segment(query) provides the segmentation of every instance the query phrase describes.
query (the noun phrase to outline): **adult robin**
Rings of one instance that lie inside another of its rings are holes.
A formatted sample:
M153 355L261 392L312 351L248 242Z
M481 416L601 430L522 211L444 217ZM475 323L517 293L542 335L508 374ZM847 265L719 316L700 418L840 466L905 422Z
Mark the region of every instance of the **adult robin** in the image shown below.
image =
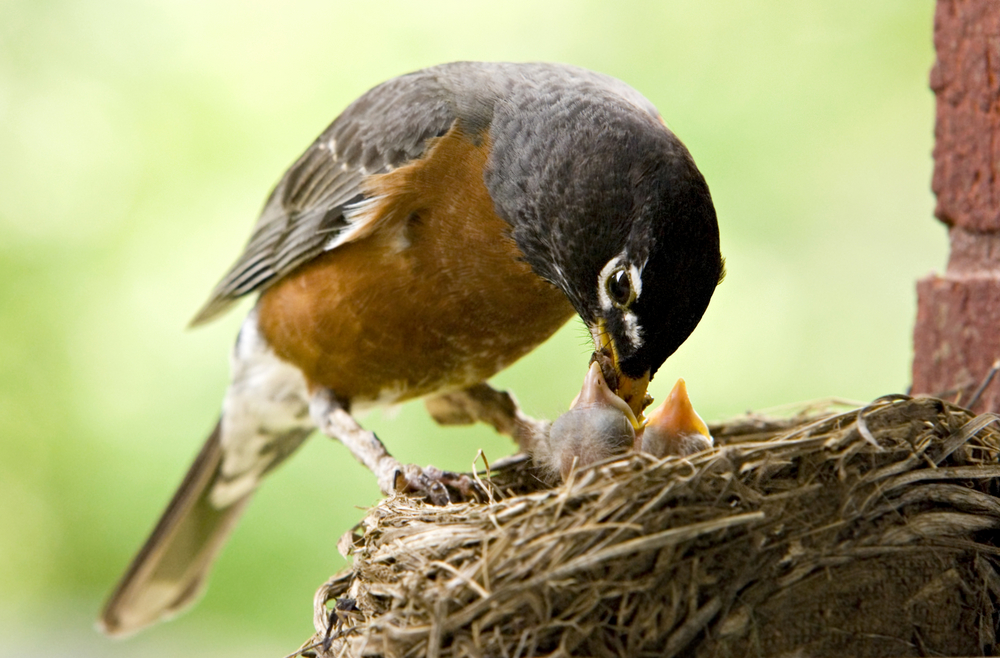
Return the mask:
M605 75L563 65L460 62L420 70L382 83L353 102L286 172L269 197L244 250L192 323L210 321L243 295L260 294L237 337L221 417L160 520L107 602L98 623L108 634L126 634L177 612L198 597L212 562L263 476L292 453L315 428L343 442L353 455L373 471L383 492L408 491L447 501L447 487L462 482L434 469L399 464L350 414L356 409L426 396L433 416L443 422L486 420L530 450L533 426L508 397L483 383L549 337L576 312L590 329L607 383L640 418L649 379L697 325L723 272L716 217L708 188L686 148L665 125L652 104L629 86Z

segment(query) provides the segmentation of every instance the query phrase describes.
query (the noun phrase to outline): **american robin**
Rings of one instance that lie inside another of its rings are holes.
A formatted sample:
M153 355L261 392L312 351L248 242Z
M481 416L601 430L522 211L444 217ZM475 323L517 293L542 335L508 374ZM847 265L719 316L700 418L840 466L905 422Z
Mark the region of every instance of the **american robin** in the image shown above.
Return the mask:
M695 410L687 394L684 379L679 379L665 401L642 422L638 420L628 405L608 387L598 362L594 361L590 366L580 393L573 401L569 410L558 417L549 430L538 434L532 456L544 469L565 479L572 471L634 449L661 458L668 456L687 456L713 447L713 439L706 425Z
M351 415L352 410L424 396L439 421L486 420L530 450L531 422L508 397L483 383L549 337L576 312L590 329L608 383L638 416L647 402L647 382L697 325L723 272L716 217L708 188L686 148L665 125L652 104L629 86L605 75L563 65L460 62L420 70L382 83L353 102L286 172L269 197L244 250L192 323L210 321L243 295L260 294L237 337L221 417L161 519L108 600L98 623L109 634L126 634L179 611L198 597L212 562L262 477L294 451L315 428L343 442L354 456L374 472L384 493L401 490L441 497L448 474L398 463Z
M555 420L548 433L539 438L533 451L533 458L548 470L566 479L572 470L589 465L632 448L636 438L637 418L627 403L610 389L606 382L599 364L595 360L590 366L580 393L573 401L569 410Z
M679 456L687 456L711 448L714 444L714 440L704 422L694 409L687 394L686 385L684 379L679 379L664 402L650 414L643 428L637 433L636 448L659 458L670 455Z

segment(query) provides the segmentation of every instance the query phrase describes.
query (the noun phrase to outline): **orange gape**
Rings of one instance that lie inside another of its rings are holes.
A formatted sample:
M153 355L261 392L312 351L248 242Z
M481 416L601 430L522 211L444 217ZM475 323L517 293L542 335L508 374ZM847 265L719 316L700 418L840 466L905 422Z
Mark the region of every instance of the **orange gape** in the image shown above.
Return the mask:
M301 369L312 387L322 386L354 404L377 400L391 402L481 382L521 357L556 331L574 312L564 293L532 272L510 234L510 225L497 215L482 176L491 145L485 140L477 146L456 127L432 143L425 158L369 179L364 192L374 200L355 217L363 236L316 257L263 293L258 305L260 330L277 355ZM531 309L524 308L524 300L534 300Z

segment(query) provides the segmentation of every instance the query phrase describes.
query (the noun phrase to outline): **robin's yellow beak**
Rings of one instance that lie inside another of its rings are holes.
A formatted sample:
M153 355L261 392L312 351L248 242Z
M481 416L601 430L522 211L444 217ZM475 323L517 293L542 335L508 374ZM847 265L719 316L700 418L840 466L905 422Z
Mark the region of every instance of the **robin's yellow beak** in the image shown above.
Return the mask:
M646 394L650 379L650 375L648 371L638 378L634 378L624 375L620 369L618 352L603 319L597 321L596 327L590 327L595 346L595 360L599 364L610 387L630 408L635 419L637 431L643 424L643 411L653 400Z

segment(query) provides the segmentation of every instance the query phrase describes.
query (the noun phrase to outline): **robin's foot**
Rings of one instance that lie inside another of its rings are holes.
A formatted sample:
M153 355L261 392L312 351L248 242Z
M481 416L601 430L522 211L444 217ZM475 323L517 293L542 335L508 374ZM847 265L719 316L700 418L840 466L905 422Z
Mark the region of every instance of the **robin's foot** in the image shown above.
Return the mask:
M440 470L431 466L424 468L411 464L403 464L390 455L383 444L374 433L361 427L332 392L327 389L318 389L310 400L310 414L319 429L325 434L342 442L356 459L374 473L381 491L387 495L398 492L425 498L433 504L443 504L470 499L475 496L476 488L472 480L467 476Z
M540 437L544 437L548 434L550 422L535 419L523 413L512 395L505 391L497 391L484 382L462 390L427 398L424 403L432 417L440 425L459 425L483 422L493 427L497 432L512 437L522 451L531 452Z
M429 502L435 505L442 505L452 502L461 502L477 498L478 489L472 479L467 475L444 471L432 466L421 468L412 464L406 464L394 473L394 485L395 491L424 498Z

